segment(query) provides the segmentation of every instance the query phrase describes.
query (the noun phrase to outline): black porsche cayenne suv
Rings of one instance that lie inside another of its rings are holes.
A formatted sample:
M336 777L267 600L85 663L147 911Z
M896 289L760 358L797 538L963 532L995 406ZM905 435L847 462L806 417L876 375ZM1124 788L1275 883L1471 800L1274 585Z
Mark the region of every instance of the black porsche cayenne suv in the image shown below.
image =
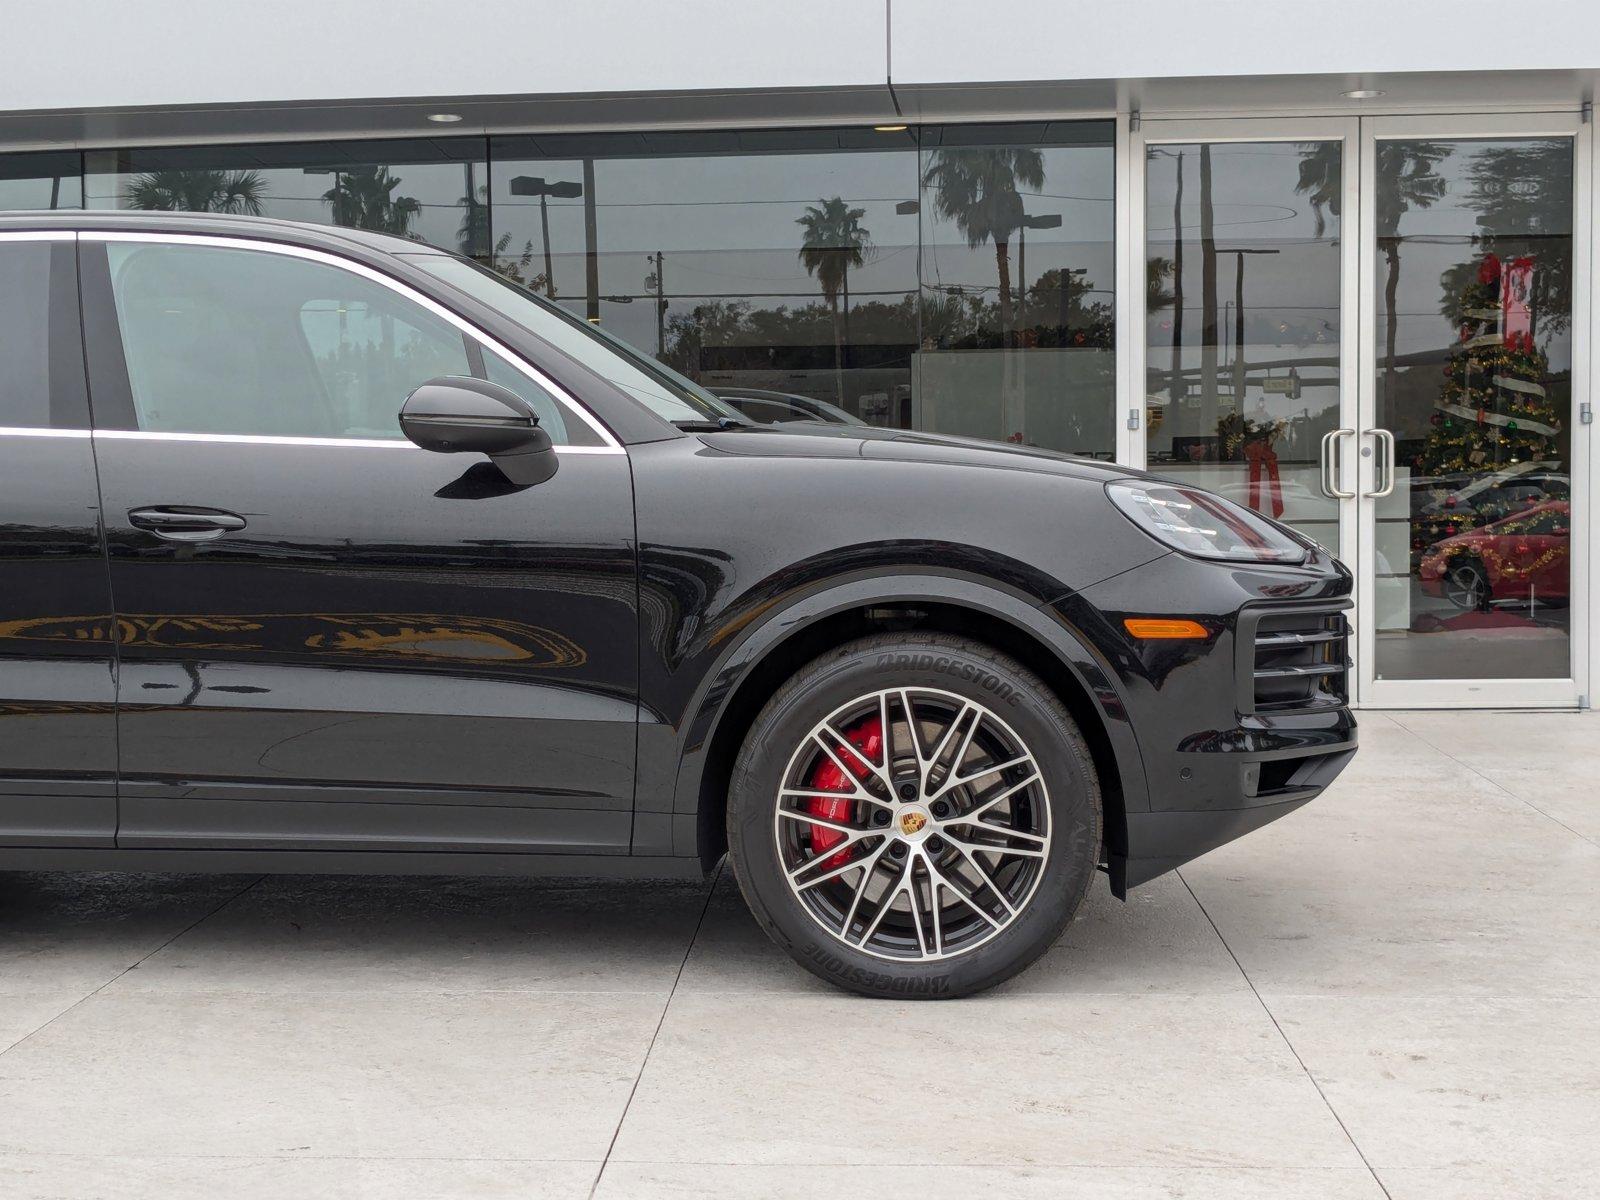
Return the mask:
M1008 446L860 426L754 425L690 381L467 260L391 237L259 219L85 212L0 217L0 557L0 869L700 875L727 854L755 917L806 968L869 995L962 996L1003 980L1041 955L1072 917L1099 867L1116 895L1306 803L1338 773L1356 747L1344 690L1350 574L1318 546L1221 498L1106 464Z

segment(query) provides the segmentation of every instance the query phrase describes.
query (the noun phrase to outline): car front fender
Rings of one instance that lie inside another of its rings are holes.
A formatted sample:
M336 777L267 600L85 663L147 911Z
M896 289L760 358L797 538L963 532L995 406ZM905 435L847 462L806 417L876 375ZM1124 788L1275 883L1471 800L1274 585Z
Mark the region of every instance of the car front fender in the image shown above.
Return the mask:
M729 721L752 719L739 690L764 660L806 629L840 613L871 606L921 602L962 609L982 619L1003 623L1050 655L1073 682L1100 726L1098 732L1112 753L1123 805L1130 810L1149 807L1140 750L1110 666L1060 613L985 580L953 574L876 573L871 576L828 582L761 614L739 630L700 681L677 729L642 706L639 746L639 786L633 853L700 854L705 848L700 813L707 769L720 732ZM749 703L765 702L764 694Z

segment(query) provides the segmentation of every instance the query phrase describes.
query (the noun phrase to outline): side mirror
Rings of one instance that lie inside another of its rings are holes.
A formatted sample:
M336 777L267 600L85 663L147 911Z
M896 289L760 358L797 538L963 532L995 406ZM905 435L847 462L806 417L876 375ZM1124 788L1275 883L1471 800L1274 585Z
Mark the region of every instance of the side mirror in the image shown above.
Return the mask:
M490 457L511 482L525 486L543 482L555 474L560 461L547 434L539 427L537 417L517 393L488 381L468 377L446 376L426 381L409 395L399 415L400 426L407 438L422 449L440 453L481 453Z

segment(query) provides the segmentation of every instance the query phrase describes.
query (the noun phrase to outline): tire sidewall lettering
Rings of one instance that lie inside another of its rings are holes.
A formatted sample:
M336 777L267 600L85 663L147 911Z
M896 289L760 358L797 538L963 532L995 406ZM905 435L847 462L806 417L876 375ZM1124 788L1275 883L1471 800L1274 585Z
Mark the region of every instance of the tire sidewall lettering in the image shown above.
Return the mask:
M951 978L948 974L917 977L900 976L872 970L851 962L832 949L813 942L809 942L797 948L800 953L838 980L857 984L881 993L912 996L932 996L946 994L952 989Z
M879 669L918 671L947 675L979 687L998 702L1014 708L1021 704L1022 696L1018 689L984 665L953 656L928 653L884 652L878 655L876 664Z

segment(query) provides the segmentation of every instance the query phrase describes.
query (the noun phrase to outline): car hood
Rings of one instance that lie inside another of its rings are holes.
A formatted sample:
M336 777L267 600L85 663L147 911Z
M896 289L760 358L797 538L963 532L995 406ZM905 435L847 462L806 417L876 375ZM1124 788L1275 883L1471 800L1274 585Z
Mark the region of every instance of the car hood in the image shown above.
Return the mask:
M704 444L722 453L775 457L857 457L866 459L1030 471L1101 482L1115 478L1148 478L1146 473L1108 462L1037 448L978 439L866 426L815 425L755 426L697 435Z

